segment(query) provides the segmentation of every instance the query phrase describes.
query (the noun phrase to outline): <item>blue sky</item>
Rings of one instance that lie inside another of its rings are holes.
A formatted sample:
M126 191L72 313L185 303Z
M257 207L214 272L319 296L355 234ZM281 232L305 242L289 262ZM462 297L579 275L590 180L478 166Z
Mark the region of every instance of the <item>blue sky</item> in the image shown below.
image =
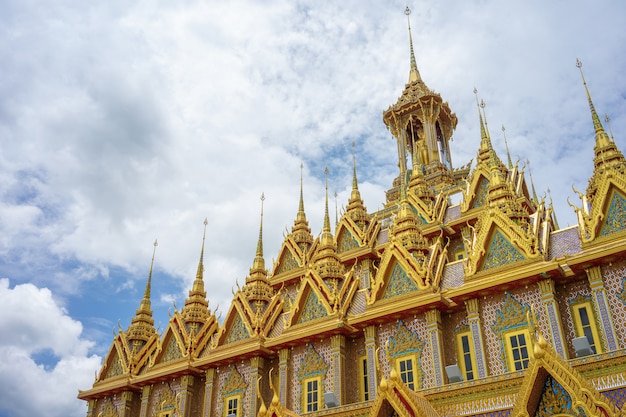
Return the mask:
M352 141L355 147L361 193L370 212L380 207L396 173L396 145L382 123L382 112L400 96L409 72L408 36L403 2L222 1L152 2L17 1L0 0L0 283L0 332L5 336L0 343L0 416L83 416L87 406L76 398L77 390L89 388L119 324L126 329L141 299L150 267L154 239L158 237L151 299L156 323L164 330L175 304L182 307L197 268L205 216L208 220L204 273L211 308L226 314L236 280L242 285L254 258L258 233L261 192L265 192L264 247L268 268L277 254L286 228L291 228L298 207L300 166L303 162L305 209L314 234L321 232L324 198L324 167L328 165L332 218L336 191L339 209L347 204L351 188ZM579 204L571 186L584 191L592 169L593 133L587 102L575 59L580 57L597 111L609 115L617 146L626 150L626 59L625 4L620 1L540 1L409 1L417 62L424 82L448 101L460 120L451 145L453 166L460 167L475 157L480 140L473 87L487 104L486 113L494 146L505 159L501 128L504 124L512 160L529 161L537 193L544 195L549 187L561 228L576 221L567 199Z

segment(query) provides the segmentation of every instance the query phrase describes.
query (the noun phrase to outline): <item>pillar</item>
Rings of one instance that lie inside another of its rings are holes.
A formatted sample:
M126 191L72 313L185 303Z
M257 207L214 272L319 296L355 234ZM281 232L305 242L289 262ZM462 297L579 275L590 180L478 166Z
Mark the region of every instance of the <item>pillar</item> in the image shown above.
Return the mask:
M542 296L542 302L544 306L552 340L556 351L563 358L567 359L567 350L564 344L565 339L561 323L561 319L557 303L555 299L555 291L554 282L551 278L537 282Z
M431 358L433 367L435 386L440 386L444 385L443 349L442 340L441 317L440 311L436 309L431 309L426 312L427 328L428 339L431 345Z
M474 350L476 356L477 378L485 378L487 375L486 360L479 313L479 303L478 299L470 299L465 302L469 327L471 332Z
M261 394L257 392L257 383L259 376L263 374L264 358L256 356L251 359L250 382L250 409L249 416L257 416L259 406L259 402L258 395Z
M181 417L189 417L191 410L191 399L193 395L193 389L194 377L191 375L183 375L181 378L180 399L177 406L180 411L182 415Z
M279 387L280 403L284 406L288 408L290 406L287 402L287 392L289 384L288 366L289 356L289 349L285 348L279 350Z
M343 382L346 376L345 367L346 369L346 352L345 354L346 347L345 336L341 335L333 335L331 338L331 354L333 370L333 390L341 406L347 402L345 394L345 385Z
M602 278L600 266L595 266L584 270L586 271L592 293L592 297L596 310L599 315L599 321L601 326L604 339L608 351L619 350L618 342L616 336L611 313L606 296L606 292Z
M378 379L376 363L377 363L376 354L376 327L372 325L365 327L364 331L365 335L365 348L367 359L368 385L369 399L371 400L375 399L377 395Z
M215 368L210 368L205 371L205 385L203 407L203 414L202 412L203 417L210 417L211 413L212 401L212 397L213 389L215 381Z
M147 385L142 388L141 398L140 417L147 417L148 408L149 404L149 401L152 389L152 385Z

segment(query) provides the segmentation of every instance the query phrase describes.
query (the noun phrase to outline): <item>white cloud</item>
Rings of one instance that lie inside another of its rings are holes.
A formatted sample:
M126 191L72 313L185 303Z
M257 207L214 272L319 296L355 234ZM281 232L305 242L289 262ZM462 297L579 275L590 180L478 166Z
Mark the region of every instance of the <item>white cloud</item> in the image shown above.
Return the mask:
M50 291L45 288L38 288L31 284L23 284L10 288L8 279L2 278L0 282L0 332L3 336L0 342L0 405L0 412L16 417L37 415L56 416L82 416L86 411L85 404L77 399L77 386L89 386L93 381L94 373L100 365L101 357L88 354L93 343L81 337L82 325L68 316L67 312L55 302Z
M164 315L174 299L180 307L196 272L204 217L209 217L204 274L211 304L227 311L235 279L242 283L252 262L257 242L261 192L265 192L264 239L266 265L276 256L286 227L291 228L298 206L300 165L303 161L305 208L314 236L321 230L324 198L324 166L330 166L331 211L334 215L334 191L340 208L346 205L351 185L351 144L354 140L361 191L369 211L379 209L397 171L395 142L382 123L381 113L401 95L409 70L408 39L403 2L318 3L302 1L236 2L115 2L97 3L62 1L45 4L7 1L0 17L0 191L0 273L16 282L47 287L69 304L110 293L114 307L105 312L77 311L91 335L104 331L91 323L128 321L138 305L148 269L153 239L158 236L157 269L174 282L154 282L154 313ZM626 151L626 86L623 82L626 2L612 1L503 2L492 0L430 2L419 0L410 5L415 51L420 72L427 85L440 93L460 119L452 145L452 162L458 167L475 157L480 139L473 87L484 99L493 143L502 158L506 158L500 125L505 124L512 160L529 161L536 189L541 196L550 188L561 227L576 221L567 201L572 185L584 190L592 169L593 131L584 91L573 59L580 56L598 113L610 113L618 147ZM97 351L103 352L111 341L107 331ZM122 297L129 316L119 317Z

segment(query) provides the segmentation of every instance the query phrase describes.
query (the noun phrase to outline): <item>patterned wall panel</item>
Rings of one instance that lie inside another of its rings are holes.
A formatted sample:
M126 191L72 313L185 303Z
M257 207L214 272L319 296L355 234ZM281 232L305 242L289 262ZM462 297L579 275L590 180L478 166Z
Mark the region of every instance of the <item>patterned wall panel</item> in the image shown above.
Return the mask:
M570 282L564 285L560 285L556 287L556 296L560 310L563 329L566 341L566 348L568 353L568 357L572 358L576 357L571 341L575 338L575 331L569 301L575 298L580 297L591 296L591 291L585 277L576 281Z
M442 314L442 323L444 358L444 366L458 363L456 351L456 343L454 330L460 326L468 324L467 317L465 310L463 310L450 314Z
M625 349L626 345L626 332L617 330L626 328L626 260L614 263L602 267L602 273L608 301L612 315L613 322L616 328L616 333L620 347Z

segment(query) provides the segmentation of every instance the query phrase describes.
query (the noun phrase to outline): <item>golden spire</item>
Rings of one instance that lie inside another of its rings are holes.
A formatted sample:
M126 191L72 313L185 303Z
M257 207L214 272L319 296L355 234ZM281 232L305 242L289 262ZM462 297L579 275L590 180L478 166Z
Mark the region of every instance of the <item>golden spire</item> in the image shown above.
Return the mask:
M255 260L254 258L253 266L250 271L251 277L257 273L261 272L264 276L266 275L264 259L263 254L263 244L262 237L263 221L264 203L265 197L263 192L261 196L261 209L260 222L259 235L258 239Z
M550 201L549 206L550 210L553 215L554 225L555 230L559 230L560 229L557 218L553 203L553 200L552 200L550 188L548 188L547 191Z
M531 180L532 197L533 201L535 204L536 205L538 204L538 200L537 195L535 189L534 182L532 177L532 173L530 167L530 162L531 161L527 160L527 164L529 172L530 182Z
M610 123L610 118L607 113L606 115L605 113L605 122L606 122L609 129L611 140L614 141L614 137Z
M267 273L263 256L262 234L264 203L265 197L263 192L261 198L261 210L259 235L255 259L254 259L252 268L250 268L250 274L246 279L246 284L243 289L243 291L249 302L255 303L258 311L266 303L270 301L272 294L272 290L267 277Z
M505 127L506 126L502 125L502 130L505 144L508 162L508 168L511 169L512 169L513 166L509 150L508 145L508 144L505 132Z
M189 293L189 297L185 300L185 304L182 310L182 314L186 321L192 323L202 323L209 317L208 302L206 298L206 293L204 289L203 274L203 258L207 225L208 221L205 217L204 224L204 228L201 252L196 277Z
M332 231L331 231L328 207L328 170L327 166L325 170L326 180L326 187L324 224L320 242L319 249L314 258L315 268L322 279L338 280L343 278L343 267L339 260L337 253L337 249Z
M410 45L410 52L411 66L409 79L409 83L417 81L422 81L417 66L413 46L412 36L410 24L410 17L411 11L407 4L405 10L405 14L407 17L409 35Z
M329 171L327 167L326 167L324 172L325 172L325 206L325 210L323 228L323 233L331 233L331 229L330 222L328 204L328 175Z
M576 62L576 66L579 68L583 82L586 92L592 116L595 133L596 146L603 148L609 145L610 140L603 127L593 104L584 75L582 69L582 63L577 57Z
M300 192L299 207L292 231L293 238L297 245L304 251L305 253L312 244L313 240L304 209L303 190L303 165L301 162L300 169L301 167L300 184Z
M355 147L355 143L353 140L352 145L353 169L352 191L350 199L349 199L346 213L359 227L363 228L369 221L369 216L365 207L358 188L356 165Z
M143 298L138 309L135 316L131 320L131 324L127 331L129 341L135 343L141 344L147 342L151 335L155 333L154 324L154 320L152 317L151 303L150 299L151 295L151 281L155 255L156 248L158 244L155 239L149 274Z

